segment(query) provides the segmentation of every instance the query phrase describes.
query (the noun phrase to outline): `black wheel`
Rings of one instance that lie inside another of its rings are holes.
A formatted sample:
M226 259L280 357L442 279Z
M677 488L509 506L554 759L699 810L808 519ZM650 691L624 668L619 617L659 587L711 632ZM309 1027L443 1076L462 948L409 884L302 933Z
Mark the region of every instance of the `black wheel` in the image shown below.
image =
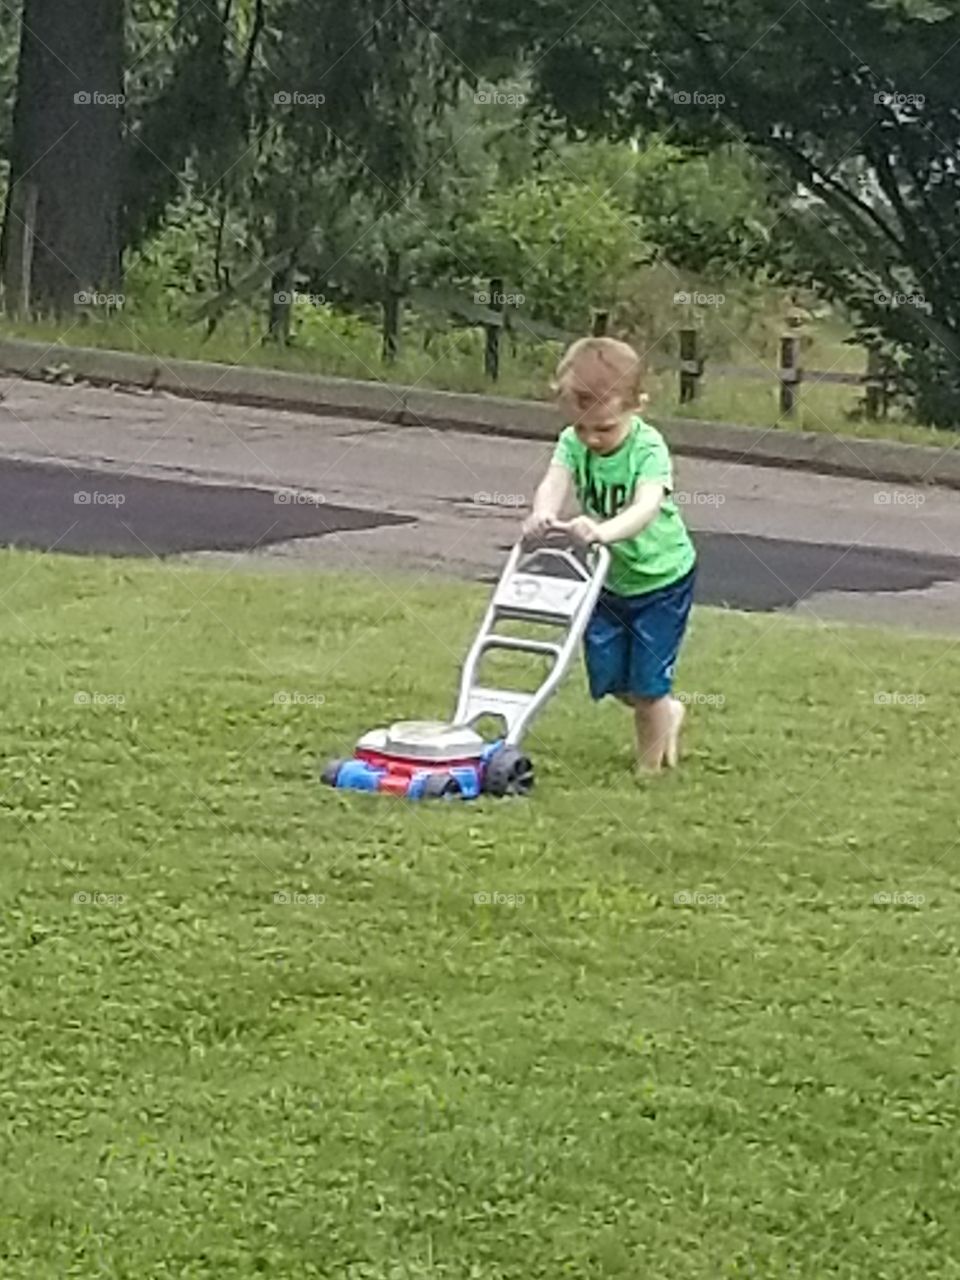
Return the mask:
M345 761L338 758L329 761L322 770L320 776L323 783L332 787L336 786L339 773Z
M499 748L492 754L487 763L484 778L484 792L495 796L525 795L530 792L534 784L534 770L532 761L517 748L504 746Z
M429 774L425 782L422 792L423 799L453 799L461 796L461 788L459 783L453 775L447 772Z

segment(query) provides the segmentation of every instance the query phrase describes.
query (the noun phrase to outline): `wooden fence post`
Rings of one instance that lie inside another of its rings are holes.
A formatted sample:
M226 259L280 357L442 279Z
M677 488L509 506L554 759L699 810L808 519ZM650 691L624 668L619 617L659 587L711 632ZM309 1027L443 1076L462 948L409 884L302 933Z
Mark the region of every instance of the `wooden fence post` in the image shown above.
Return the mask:
M594 313L592 331L592 335L596 337L606 336L608 327L609 313L605 310L601 310Z
M489 283L489 307L496 317L495 321L485 325L486 342L485 351L485 372L491 381L497 381L499 376L501 330L503 326L503 280L499 278L492 278Z
M865 406L865 415L868 421L876 421L887 416L888 404L888 372L879 350L869 349L867 355Z
M292 306L295 299L295 267L293 255L289 253L271 276L271 293L267 331L263 337L261 346L272 342L287 347L290 343Z
M795 334L783 335L780 341L780 365L779 369L780 387L780 411L783 416L794 416L802 375L800 364L800 338Z
M387 253L383 303L383 337L382 358L385 363L392 364L396 361L398 352L402 302L402 292L400 284L400 260L398 252L391 250Z
M679 398L682 405L697 398L700 389L699 385L702 372L702 364L698 356L698 331L694 328L684 328L679 330L680 348Z

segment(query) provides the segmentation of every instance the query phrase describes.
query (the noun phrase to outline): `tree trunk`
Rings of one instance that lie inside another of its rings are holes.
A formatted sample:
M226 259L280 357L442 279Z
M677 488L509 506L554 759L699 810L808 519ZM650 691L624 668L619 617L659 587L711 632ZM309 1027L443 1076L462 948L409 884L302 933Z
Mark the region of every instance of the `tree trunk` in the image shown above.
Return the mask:
M0 249L6 308L29 308L32 313L60 314L74 310L77 294L87 294L96 301L121 289L121 250L118 227L121 178L121 127L123 96L123 0L24 0L11 154L10 178ZM24 209L33 213L33 227L24 226Z

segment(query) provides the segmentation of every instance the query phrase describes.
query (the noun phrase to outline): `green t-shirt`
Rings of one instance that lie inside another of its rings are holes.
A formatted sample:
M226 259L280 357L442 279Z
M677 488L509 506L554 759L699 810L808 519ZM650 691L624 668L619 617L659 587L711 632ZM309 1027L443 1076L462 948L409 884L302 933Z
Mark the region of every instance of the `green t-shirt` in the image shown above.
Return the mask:
M692 569L696 560L695 549L679 511L671 496L673 483L672 465L667 446L659 432L639 418L634 416L629 435L613 453L606 455L592 453L579 439L573 426L567 426L559 437L552 460L572 472L578 500L585 513L598 520L610 519L632 502L638 482L660 482L667 492L659 512L637 536L609 545L611 561L606 588L617 595L639 595L675 583Z

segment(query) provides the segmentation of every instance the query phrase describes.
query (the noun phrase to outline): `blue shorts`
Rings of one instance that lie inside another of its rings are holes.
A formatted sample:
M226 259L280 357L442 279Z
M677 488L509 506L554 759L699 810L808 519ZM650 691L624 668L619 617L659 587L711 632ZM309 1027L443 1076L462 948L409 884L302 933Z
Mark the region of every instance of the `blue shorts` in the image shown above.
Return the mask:
M692 604L696 570L695 566L687 575L668 586L636 596L620 596L607 591L602 592L584 635L585 655L591 697L598 700L609 695L628 695L647 698L658 698L671 693L675 665Z

